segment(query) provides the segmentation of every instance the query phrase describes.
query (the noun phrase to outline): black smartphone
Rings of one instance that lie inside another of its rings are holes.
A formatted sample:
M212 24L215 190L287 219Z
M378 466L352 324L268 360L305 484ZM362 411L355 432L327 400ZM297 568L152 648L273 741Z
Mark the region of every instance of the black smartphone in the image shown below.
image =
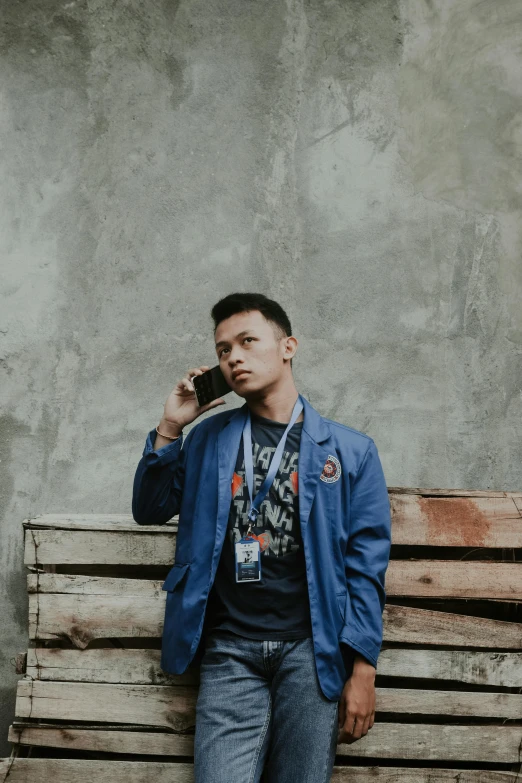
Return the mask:
M228 393L232 390L224 377L219 365L217 365L200 375L194 376L191 379L194 387L197 402L200 407Z

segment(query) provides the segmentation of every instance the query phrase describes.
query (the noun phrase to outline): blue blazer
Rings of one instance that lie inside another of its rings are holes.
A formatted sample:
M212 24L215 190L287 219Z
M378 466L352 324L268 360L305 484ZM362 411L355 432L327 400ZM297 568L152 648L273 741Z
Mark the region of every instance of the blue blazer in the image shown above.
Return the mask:
M329 700L339 700L346 680L350 676L356 651L376 667L382 643L382 618L385 601L385 575L389 561L391 541L391 514L387 488L378 452L372 437L320 415L301 394L304 409L298 468L299 511L306 565L316 668L322 691ZM200 652L206 607L223 546L232 498L232 478L247 411L247 402L241 407L216 413L200 421L185 435L154 452L155 429L148 434L143 454L135 473L131 513L138 524L163 524L179 513L175 561L162 587L166 595L161 661L163 671L181 675Z

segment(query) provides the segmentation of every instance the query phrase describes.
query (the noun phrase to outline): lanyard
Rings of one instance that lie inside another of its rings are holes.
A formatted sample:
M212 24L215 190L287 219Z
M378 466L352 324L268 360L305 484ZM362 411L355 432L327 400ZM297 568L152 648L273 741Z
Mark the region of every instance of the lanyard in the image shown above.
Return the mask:
M254 481L251 428L251 417L249 409L243 432L243 438L245 469L246 478L251 505L248 515L249 525L247 536L260 511L260 507L274 480L280 465L288 432L294 424L304 407L303 403L299 396L293 409L291 418L278 445L271 461L267 475L258 492L253 500Z

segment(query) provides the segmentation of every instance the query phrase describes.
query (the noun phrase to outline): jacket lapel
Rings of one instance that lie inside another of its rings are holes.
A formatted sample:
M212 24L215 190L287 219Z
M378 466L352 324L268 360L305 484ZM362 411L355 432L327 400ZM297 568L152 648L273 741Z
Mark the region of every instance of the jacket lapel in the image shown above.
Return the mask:
M300 395L304 405L304 417L299 456L299 505L301 529L303 538L320 477L329 453L328 446L321 445L331 437L331 430L327 423L306 399Z
M231 496L231 483L247 413L247 404L245 403L232 414L218 435L217 449L218 467L218 500L217 533L219 538L222 525L226 527L230 510Z

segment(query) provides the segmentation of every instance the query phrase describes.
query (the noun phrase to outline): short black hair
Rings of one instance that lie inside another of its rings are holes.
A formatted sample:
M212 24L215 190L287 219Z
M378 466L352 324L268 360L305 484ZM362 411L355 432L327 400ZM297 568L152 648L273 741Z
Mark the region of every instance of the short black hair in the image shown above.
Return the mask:
M260 311L267 321L272 322L276 327L276 331L280 334L280 339L286 336L292 336L292 333L290 321L284 309L275 301L260 293L245 293L237 292L228 295L217 302L213 307L211 311L211 316L214 322L214 334L220 322L237 313L248 312L256 310Z
M275 301L260 293L247 293L237 292L228 295L217 302L211 310L211 316L214 322L214 334L220 322L235 314L257 310L261 312L265 319L274 325L277 339L281 339L286 336L292 336L291 323L284 309ZM293 366L293 359L290 359L290 366Z

